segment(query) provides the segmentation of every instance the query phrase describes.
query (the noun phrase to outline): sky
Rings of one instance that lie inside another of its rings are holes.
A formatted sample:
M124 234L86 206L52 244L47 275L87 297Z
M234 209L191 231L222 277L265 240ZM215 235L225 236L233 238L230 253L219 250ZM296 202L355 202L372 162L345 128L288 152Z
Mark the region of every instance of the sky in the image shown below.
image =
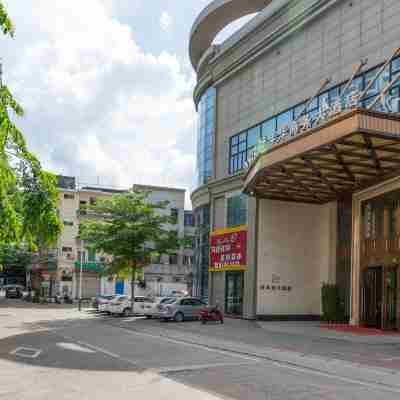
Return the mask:
M177 187L188 189L186 206L190 207L189 193L195 188L195 162L196 114L192 98L195 76L188 58L188 39L191 26L196 17L211 0L2 0L16 27L15 39L1 38L0 45L4 80L25 110L25 117L16 121L28 141L29 147L40 159L44 168L55 173L77 177L79 182L127 188L136 183ZM220 34L216 41L221 42L249 19L245 18L231 25Z

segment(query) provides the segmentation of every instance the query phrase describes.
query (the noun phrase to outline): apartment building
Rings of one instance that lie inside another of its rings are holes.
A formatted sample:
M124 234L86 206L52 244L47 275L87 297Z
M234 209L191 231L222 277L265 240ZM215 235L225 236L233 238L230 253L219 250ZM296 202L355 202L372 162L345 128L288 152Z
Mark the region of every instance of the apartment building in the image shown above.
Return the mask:
M93 217L83 209L86 205L95 203L98 199L105 199L128 191L93 185L78 185L74 177L59 176L59 215L64 227L56 249L40 253L34 262L32 268L32 284L34 288L41 289L43 295L52 296L59 294L67 294L73 298L78 298L80 294L80 283L82 282L82 297L87 298L100 294L118 294L129 293L130 283L113 276L103 276L104 264L111 260L107 254L98 254L86 248L85 243L79 239L79 226L82 220ZM146 268L137 278L138 293L156 295L166 294L172 291L191 291L192 279L191 273L193 254L193 249L186 248L178 250L176 255L166 256ZM169 229L175 229L180 237L194 235L193 221L186 215L192 215L191 211L184 211L185 190L160 187L135 185L133 189L149 191L149 201L169 201L169 205L165 212L176 217L176 224Z

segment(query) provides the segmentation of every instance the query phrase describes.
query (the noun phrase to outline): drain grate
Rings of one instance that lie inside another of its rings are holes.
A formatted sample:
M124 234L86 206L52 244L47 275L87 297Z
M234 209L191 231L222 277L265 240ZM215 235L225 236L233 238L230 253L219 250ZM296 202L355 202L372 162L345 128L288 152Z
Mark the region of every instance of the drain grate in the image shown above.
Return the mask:
M19 347L9 353L12 355L14 355L20 357L29 358L33 359L38 357L41 354L42 350L29 347Z

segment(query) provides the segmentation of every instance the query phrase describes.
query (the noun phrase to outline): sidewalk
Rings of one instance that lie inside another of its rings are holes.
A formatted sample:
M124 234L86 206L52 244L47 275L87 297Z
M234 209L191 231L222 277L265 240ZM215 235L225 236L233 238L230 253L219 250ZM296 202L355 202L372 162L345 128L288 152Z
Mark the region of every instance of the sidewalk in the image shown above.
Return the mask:
M280 333L305 336L309 337L347 341L355 343L374 344L378 345L393 344L400 344L400 333L373 334L365 334L360 334L349 332L343 332L336 330L328 329L327 324L322 324L319 322L269 322L257 321L258 325L267 332L274 333Z

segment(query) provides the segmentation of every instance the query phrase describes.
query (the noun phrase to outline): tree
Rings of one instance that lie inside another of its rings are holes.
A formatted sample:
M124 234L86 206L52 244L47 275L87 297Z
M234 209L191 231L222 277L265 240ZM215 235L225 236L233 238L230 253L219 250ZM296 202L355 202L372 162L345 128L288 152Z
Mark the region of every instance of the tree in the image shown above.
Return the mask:
M29 150L23 135L13 122L11 116L22 117L24 113L23 109L14 98L7 86L3 84L0 70L0 227L0 244L15 245L22 243L26 244L32 249L49 246L55 243L61 231L62 226L57 214L58 196L56 177L42 169L40 162ZM4 35L14 37L14 27L1 0L0 1L0 27Z
M135 275L140 270L151 264L152 258L163 254L167 254L179 248L181 244L176 231L168 229L168 224L172 223L171 217L162 214L169 202L162 202L152 205L148 200L149 193L137 191L114 196L109 199L99 200L94 204L86 206L88 219L81 223L80 238L87 242L89 248L112 256L112 261L106 265L106 274L124 276L129 273L131 281L131 306L133 312Z
M16 275L25 275L27 267L31 264L32 258L32 253L26 249L13 246L4 245L0 245L0 272L13 273Z

